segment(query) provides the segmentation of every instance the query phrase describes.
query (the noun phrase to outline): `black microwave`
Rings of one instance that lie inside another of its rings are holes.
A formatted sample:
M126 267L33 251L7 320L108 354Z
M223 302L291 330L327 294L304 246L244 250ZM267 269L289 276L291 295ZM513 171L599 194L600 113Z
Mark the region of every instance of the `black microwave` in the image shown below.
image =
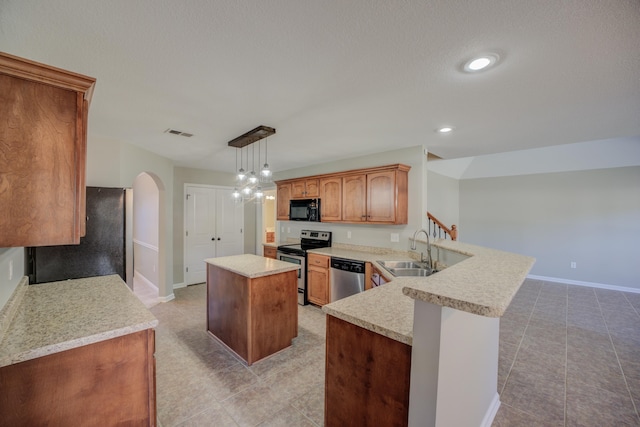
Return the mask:
M296 200L290 200L289 220L294 221L305 221L320 222L320 199L298 199Z

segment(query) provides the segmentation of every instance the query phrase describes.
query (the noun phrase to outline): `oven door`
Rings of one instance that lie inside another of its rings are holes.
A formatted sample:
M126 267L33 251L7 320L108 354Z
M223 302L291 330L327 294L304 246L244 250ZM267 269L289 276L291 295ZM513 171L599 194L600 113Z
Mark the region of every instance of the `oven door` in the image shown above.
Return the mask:
M277 253L277 259L286 262L288 262L300 265L302 267L298 270L298 305L307 305L306 274L306 258L303 256L291 254L287 254L279 251Z

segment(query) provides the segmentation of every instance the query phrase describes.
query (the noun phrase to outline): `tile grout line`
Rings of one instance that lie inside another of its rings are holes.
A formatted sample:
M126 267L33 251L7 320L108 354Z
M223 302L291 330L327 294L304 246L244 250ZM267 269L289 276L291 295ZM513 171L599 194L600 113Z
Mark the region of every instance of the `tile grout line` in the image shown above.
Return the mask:
M541 288L537 292L536 300L533 305L527 319L527 322L521 336L516 349L513 360L510 366L506 377L499 394L503 393L514 366L522 344L527 329L532 316L540 294Z
M636 419L640 419L640 414L633 398L633 395L630 388L619 357L618 352L612 338L608 323L604 317L601 304L597 294L594 288L594 292L596 295L596 299L601 316L606 328L608 337L615 354L619 369L622 374L624 382L636 415ZM628 301L628 300L623 292L624 299Z
M567 425L567 394L568 386L567 382L568 374L568 324L569 302L569 289L567 286L567 292L565 302L565 361L564 390L564 416L563 425L566 427Z

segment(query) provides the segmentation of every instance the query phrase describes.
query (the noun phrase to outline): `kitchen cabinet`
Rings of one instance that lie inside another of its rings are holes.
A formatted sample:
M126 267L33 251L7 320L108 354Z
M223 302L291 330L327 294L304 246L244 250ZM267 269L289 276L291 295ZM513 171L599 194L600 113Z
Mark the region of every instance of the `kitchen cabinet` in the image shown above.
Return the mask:
M3 415L0 425L81 425L90 426L113 425L133 425L156 426L155 369L155 333L152 328L142 331L52 354L0 368L0 382L5 390L12 390L0 396L0 411Z
M392 169L370 173L347 176L343 178L343 220L351 222L385 223L394 224L406 224L408 219L407 213L408 209L408 201L407 172L400 169Z
M130 290L117 274L82 279L66 280L33 286L28 285L25 276L12 295L13 306L0 321L0 329L3 333L0 355L0 426L156 426L155 328L159 322Z
M319 179L303 179L301 180L297 180L292 182L292 189L291 198L295 199L300 198L305 199L318 197L319 193L318 184L319 186Z
M319 197L321 201L321 221L325 222L338 221L342 221L342 185L343 179L340 177L332 177L328 178L319 179Z
M85 233L85 192L86 142L88 110L96 79L2 53L0 53L0 172L0 204L3 208L3 213L0 217L0 247L39 246L78 244Z
M387 281L382 274L379 269L377 269L372 263L367 263L367 266L365 276L365 289L370 289L387 283Z
M412 347L408 345L360 327L331 315L326 315L325 403L324 426L331 427L353 425L353 420L358 420L358 425L369 426L408 426L409 398Z
M401 164L391 165L361 169L276 182L278 190L278 220L289 220L289 200L297 198L304 198L319 197L321 202L321 222L386 224L408 224L408 173L411 167Z
M309 253L307 257L308 266L307 271L308 295L308 300L312 303L321 306L328 303L330 300L329 289L329 273L330 257L324 255Z
M286 183L282 184L277 184L277 220L289 220L289 208L291 197L292 186L291 183Z
M367 182L365 174L355 175L347 176L343 178L342 207L343 205L342 220L348 222L366 222L367 218L366 189L366 184Z
M287 262L268 260L262 257L247 254L228 257L206 259L207 266L207 329L210 334L225 345L240 358L250 365L291 345L292 341L298 334L297 273L298 266ZM249 272L243 273L244 267Z
M263 245L263 256L268 258L277 259L277 248L273 246L265 245Z

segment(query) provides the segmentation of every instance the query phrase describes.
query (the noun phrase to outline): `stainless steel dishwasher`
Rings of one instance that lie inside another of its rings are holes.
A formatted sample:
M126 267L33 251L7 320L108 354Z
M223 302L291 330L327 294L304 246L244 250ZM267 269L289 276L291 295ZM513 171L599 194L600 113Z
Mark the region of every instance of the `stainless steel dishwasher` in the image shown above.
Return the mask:
M365 263L361 261L332 257L330 267L330 303L364 291L365 281Z

